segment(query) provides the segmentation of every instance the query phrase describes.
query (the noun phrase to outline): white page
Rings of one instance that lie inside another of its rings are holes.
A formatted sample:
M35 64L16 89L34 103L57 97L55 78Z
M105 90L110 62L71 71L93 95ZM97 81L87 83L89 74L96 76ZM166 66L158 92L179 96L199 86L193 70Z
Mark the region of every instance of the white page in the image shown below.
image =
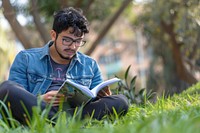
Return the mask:
M96 98L98 92L103 88L107 86L116 82L120 81L120 79L118 78L114 78L107 80L101 83L91 90L91 91Z
M86 87L79 84L75 83L74 82L67 79L66 82L70 83L71 84L77 88L79 88L84 94L90 97L94 97L93 92L92 94L91 90L88 90L90 89ZM82 89L80 89L80 88L81 88Z

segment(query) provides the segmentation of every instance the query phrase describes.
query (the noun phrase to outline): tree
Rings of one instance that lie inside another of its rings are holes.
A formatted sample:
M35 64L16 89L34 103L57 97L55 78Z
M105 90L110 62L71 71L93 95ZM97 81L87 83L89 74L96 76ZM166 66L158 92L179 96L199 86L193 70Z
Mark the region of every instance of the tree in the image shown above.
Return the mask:
M31 27L35 27L34 30L39 33L39 37L43 42L44 43L48 42L50 38L48 33L46 32L48 31L46 25L48 26L49 25L50 17L54 12L54 11L62 8L68 6L72 6L80 8L86 13L86 15L89 19L96 20L103 20L107 21L108 16L113 13L113 9L117 10L116 11L113 16L113 18L109 21L107 26L103 27L102 31L92 45L91 50L90 48L88 53L87 51L86 53L91 54L94 49L99 42L106 34L119 16L120 16L123 11L129 4L132 0L124 0L124 1L120 7L121 0L116 0L115 2L109 1L82 0L73 1L63 0L30 0L27 5L26 7L22 7L26 10L28 10L27 16L32 16L33 19ZM28 31L28 26L24 27L20 25L20 24L16 18L17 14L19 11L20 6L16 4L12 4L11 5L10 0L2 0L3 14L10 24L15 34L19 40L25 48L36 47L40 45L34 45L40 43L34 43L30 41L30 36L32 37ZM114 9L116 8L120 8L118 10ZM45 21L41 22L43 18Z
M16 12L12 6L9 0L2 0L2 6L4 10L3 9L3 13L5 17L8 21L16 36L21 42L25 48L33 47L33 44L29 41L30 39L30 35L29 37L26 33L26 28L22 26L21 25L16 18L17 16Z
M94 50L100 41L106 34L117 19L124 10L129 4L132 0L125 0L120 7L112 17L110 20L107 24L99 34L95 41L93 43L91 47L86 53L86 54L90 55Z
M169 1L161 0L152 0L145 4L143 8L145 9L144 13L139 16L137 20L139 20L135 24L142 26L144 30L144 33L148 39L149 46L153 48L155 59L161 58L162 60L163 71L167 71L167 73L164 72L163 78L159 78L162 79L168 77L168 81L161 81L165 83L166 87L172 88L173 87L177 88L176 92L181 92L180 87L185 88L187 87L182 87L183 82L190 85L198 82L194 75L196 71L199 71L198 66L195 65L196 60L200 58L199 51L200 47L199 42L200 33L199 14L200 4L199 0L167 0ZM162 80L156 79L158 83ZM167 49L169 53L164 53ZM156 71L151 72L156 74ZM170 80L172 82L167 82Z
M32 14L35 25L37 30L41 36L41 38L43 41L43 43L47 43L50 39L50 36L47 34L45 33L48 33L47 29L45 28L45 24L41 22L41 19L37 5L37 1L35 0L31 0L31 6L32 4L31 8L32 7L30 10L31 15Z

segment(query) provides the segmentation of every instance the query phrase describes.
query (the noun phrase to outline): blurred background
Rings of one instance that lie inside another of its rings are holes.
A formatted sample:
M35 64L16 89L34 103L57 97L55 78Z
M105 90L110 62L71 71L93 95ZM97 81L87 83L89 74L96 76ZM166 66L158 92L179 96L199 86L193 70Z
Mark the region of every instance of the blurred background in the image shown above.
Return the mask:
M131 65L129 73L129 77L137 76L136 84L138 88L144 88L155 91L161 96L164 91L167 94L179 93L196 82L200 81L200 0L113 0L0 0L0 82L7 80L9 69L16 55L21 50L36 47L41 47L50 40L50 31L52 27L52 18L54 11L62 8L71 6L82 9L84 14L88 19L90 23L90 33L86 36L87 44L81 48L82 52L93 57L98 62L103 73L104 79L112 77L116 75L123 78L125 72L129 65Z

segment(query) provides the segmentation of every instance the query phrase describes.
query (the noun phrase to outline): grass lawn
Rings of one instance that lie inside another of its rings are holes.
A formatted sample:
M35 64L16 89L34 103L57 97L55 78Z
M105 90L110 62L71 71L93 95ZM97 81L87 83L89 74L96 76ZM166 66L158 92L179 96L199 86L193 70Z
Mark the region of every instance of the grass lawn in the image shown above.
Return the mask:
M144 106L135 105L131 105L128 113L125 117L118 118L117 115L110 119L106 118L100 121L92 120L88 118L88 119L80 121L76 119L76 117L72 118L68 118L65 113L62 113L54 127L45 120L45 113L42 115L35 114L34 119L29 126L24 126L16 124L16 122L12 122L14 123L12 127L8 127L8 126L4 121L0 120L0 133L6 132L32 133L32 132L37 133L35 132L44 133L66 133L70 132L93 133L102 133L107 132L112 133L129 133L127 132L136 133L195 133L199 132L200 124L200 94L198 93L200 90L200 82L195 85L189 88L185 91L180 94L174 95L173 97L165 98L159 98L156 103L148 103Z

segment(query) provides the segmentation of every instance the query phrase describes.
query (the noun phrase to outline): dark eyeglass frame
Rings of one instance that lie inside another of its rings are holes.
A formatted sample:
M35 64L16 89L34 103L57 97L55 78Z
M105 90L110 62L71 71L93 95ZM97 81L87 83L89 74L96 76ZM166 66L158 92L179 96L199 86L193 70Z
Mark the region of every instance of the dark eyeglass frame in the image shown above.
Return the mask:
M86 41L81 39L82 38L77 39L74 39L70 37L64 36L62 38L62 44L65 46L71 46L74 42L76 47L81 47L85 45ZM69 39L71 41L69 42ZM66 40L67 40L68 40L67 42ZM70 43L66 43L68 42Z

